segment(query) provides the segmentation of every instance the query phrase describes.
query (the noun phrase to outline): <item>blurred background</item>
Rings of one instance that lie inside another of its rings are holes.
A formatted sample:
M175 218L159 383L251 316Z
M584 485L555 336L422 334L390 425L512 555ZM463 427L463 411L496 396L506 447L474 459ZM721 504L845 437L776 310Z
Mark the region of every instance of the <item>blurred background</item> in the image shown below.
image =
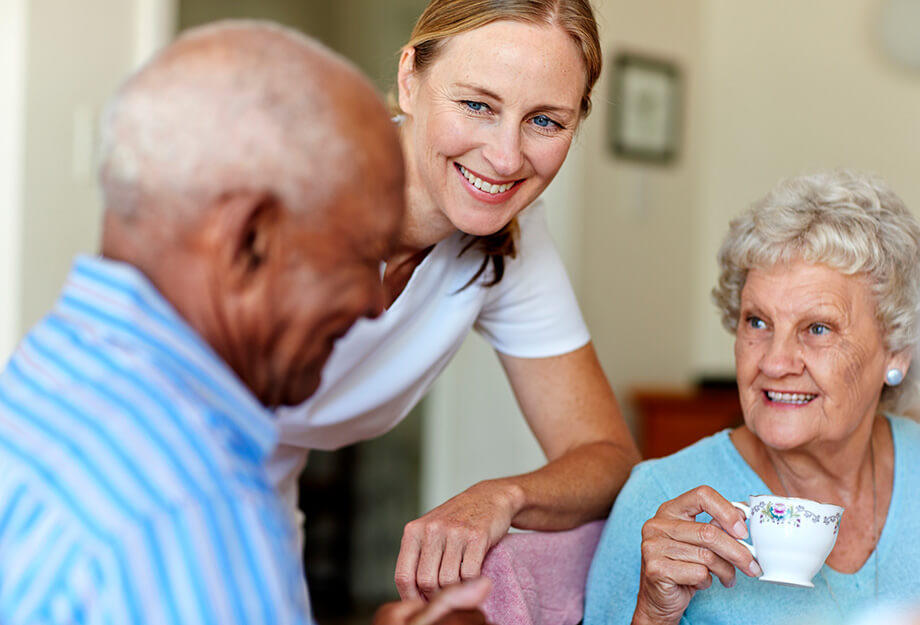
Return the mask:
M722 329L708 296L716 274L714 256L729 219L763 194L780 178L812 169L843 166L875 172L888 180L914 210L920 211L920 0L775 0L769 3L713 0L594 0L607 59L594 99L594 112L582 127L565 166L547 193L551 228L571 276L598 351L629 422L647 454L658 455L736 420L731 337ZM75 253L97 250L101 209L94 176L97 119L104 103L123 78L181 29L222 17L254 17L278 20L316 37L356 62L384 92L391 88L399 50L426 2L417 0L0 0L0 356L5 360L21 334L52 305ZM317 613L325 623L345 622L395 594L392 575L403 524L479 480L537 468L544 459L520 415L493 352L473 335L425 401L402 425L380 439L335 452L313 453L303 481L302 504L308 515L307 567ZM666 68L667 86L650 79L625 80L624 53ZM623 139L655 146L660 138L669 147L658 159L611 148ZM654 107L668 106L664 134L628 128L645 116L662 126ZM636 110L625 120L619 113L629 106Z

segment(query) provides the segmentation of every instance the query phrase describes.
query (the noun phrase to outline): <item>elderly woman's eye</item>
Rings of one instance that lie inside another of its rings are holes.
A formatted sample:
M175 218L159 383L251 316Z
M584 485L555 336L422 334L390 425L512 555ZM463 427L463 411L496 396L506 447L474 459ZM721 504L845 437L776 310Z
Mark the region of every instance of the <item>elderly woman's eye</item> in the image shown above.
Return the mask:
M830 332L830 328L826 325L822 323L814 323L809 328L809 332L813 335L818 335L818 336L827 334Z
M766 324L763 320L759 318L754 316L747 317L747 322L750 327L754 329L762 329L766 328Z

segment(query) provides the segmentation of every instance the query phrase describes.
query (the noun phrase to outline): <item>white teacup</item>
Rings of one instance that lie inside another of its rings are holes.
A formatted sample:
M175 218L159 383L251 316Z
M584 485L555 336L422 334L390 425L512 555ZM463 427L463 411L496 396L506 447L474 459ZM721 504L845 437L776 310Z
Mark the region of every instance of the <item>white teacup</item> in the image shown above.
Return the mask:
M812 500L771 495L749 496L748 503L732 502L734 506L742 511L748 521L753 544L738 540L749 549L764 573L759 580L801 587L813 587L812 579L821 567L834 546L844 508L835 505L818 503Z

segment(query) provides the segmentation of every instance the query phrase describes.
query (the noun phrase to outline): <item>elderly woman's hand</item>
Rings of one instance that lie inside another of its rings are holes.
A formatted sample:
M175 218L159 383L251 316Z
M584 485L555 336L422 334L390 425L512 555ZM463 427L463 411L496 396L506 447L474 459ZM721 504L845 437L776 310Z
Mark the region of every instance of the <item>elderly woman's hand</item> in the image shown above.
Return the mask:
M501 480L492 480L477 484L405 526L395 573L395 583L402 599L411 599L423 596L428 598L441 588L479 576L484 558L489 549L505 536L510 528L515 511L515 506L508 489Z
M678 623L695 592L710 587L714 574L726 588L735 585L735 566L749 576L760 576L761 570L749 551L734 539L748 536L743 514L717 492L708 486L700 486L662 504L654 517L644 524L642 532L642 559L640 583L633 623ZM709 524L696 522L696 515L708 513L714 521Z

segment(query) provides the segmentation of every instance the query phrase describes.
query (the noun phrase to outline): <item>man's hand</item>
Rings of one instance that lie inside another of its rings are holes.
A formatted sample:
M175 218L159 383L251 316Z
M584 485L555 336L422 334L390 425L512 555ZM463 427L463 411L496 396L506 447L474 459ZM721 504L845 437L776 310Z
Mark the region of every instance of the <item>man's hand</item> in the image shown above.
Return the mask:
M385 604L376 613L373 625L488 625L484 615L478 608L486 599L491 589L491 582L486 578L480 578L449 587L435 596L429 603L420 598Z

